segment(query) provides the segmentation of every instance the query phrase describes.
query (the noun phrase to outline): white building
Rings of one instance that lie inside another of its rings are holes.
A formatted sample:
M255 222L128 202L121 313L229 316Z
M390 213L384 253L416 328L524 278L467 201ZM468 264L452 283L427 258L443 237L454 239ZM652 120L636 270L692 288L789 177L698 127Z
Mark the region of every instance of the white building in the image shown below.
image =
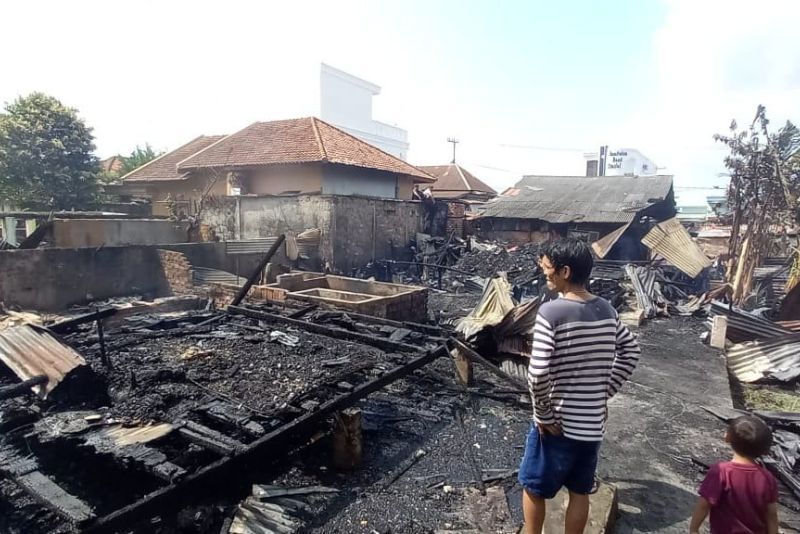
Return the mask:
M584 158L586 162L586 176L593 176L603 175L608 176L644 176L657 174L657 168L654 162L642 154L639 150L631 148L614 148L604 147L598 152L585 153Z
M320 74L320 118L346 131L352 135L401 159L406 160L409 147L407 130L378 121L372 119L372 97L380 94L381 88L374 84L322 63Z

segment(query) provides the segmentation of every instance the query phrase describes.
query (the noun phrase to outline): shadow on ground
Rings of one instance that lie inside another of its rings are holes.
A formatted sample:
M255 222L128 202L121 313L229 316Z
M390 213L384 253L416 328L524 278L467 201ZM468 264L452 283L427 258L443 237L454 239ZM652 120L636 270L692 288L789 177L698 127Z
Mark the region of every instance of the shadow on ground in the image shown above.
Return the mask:
M682 531L688 529L688 524L696 499L696 495L684 489L671 484L655 480L618 479L614 481L618 489L618 501L621 505L614 532L618 534L628 534L636 532L661 532L673 527L680 527Z

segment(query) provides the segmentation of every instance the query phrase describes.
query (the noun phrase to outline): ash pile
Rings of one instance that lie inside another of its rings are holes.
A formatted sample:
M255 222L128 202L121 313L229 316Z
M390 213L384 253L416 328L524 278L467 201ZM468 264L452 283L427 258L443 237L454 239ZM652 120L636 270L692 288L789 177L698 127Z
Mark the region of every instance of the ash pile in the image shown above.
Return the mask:
M227 311L210 310L209 302L192 296L161 299L160 303L118 302L54 321L50 317L14 312L4 314L0 341L0 532L112 532L145 521L139 530L156 532L242 530L242 524L286 520L300 489L276 496L275 488L239 503L257 464L259 475L319 440L342 411L447 354L443 342L449 334L434 326L399 322L307 306L259 301L257 305L230 306ZM416 410L441 409L426 395L414 395ZM207 505L188 508L190 516L168 512L202 500ZM286 513L269 514L281 505Z

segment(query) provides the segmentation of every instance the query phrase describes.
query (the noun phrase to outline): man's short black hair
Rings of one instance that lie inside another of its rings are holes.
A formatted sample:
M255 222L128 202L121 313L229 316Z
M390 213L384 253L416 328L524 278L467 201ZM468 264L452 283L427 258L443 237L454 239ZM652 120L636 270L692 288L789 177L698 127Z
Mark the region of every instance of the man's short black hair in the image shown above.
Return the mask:
M752 416L741 416L730 422L728 430L730 443L735 452L750 459L755 459L769 452L772 442L772 433L769 427L759 418Z
M546 256L554 268L559 269L569 265L571 271L570 282L583 285L587 283L590 277L593 266L593 257L589 246L583 241L571 238L563 238L545 243L541 251L541 256Z

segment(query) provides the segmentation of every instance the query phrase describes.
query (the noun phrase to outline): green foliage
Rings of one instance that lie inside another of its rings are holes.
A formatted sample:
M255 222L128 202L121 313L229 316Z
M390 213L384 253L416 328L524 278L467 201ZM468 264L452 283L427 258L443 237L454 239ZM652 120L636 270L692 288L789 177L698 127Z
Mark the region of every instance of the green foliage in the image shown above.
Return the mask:
M6 106L6 115L0 115L0 196L10 204L22 207L41 207L59 209L83 209L91 207L97 194L97 180L98 162L93 154L94 148L92 132L77 115L76 110L66 107L55 98L39 93L33 93Z
M144 147L136 146L129 156L120 158L122 161L122 165L118 171L102 171L98 177L99 181L104 184L114 184L119 183L121 177L160 156L165 152L162 151L158 152L154 150L150 144L146 143Z
M119 174L123 176L128 173L149 162L163 154L163 152L157 152L151 147L149 143L146 143L144 147L136 146L129 156L123 158L123 165Z

